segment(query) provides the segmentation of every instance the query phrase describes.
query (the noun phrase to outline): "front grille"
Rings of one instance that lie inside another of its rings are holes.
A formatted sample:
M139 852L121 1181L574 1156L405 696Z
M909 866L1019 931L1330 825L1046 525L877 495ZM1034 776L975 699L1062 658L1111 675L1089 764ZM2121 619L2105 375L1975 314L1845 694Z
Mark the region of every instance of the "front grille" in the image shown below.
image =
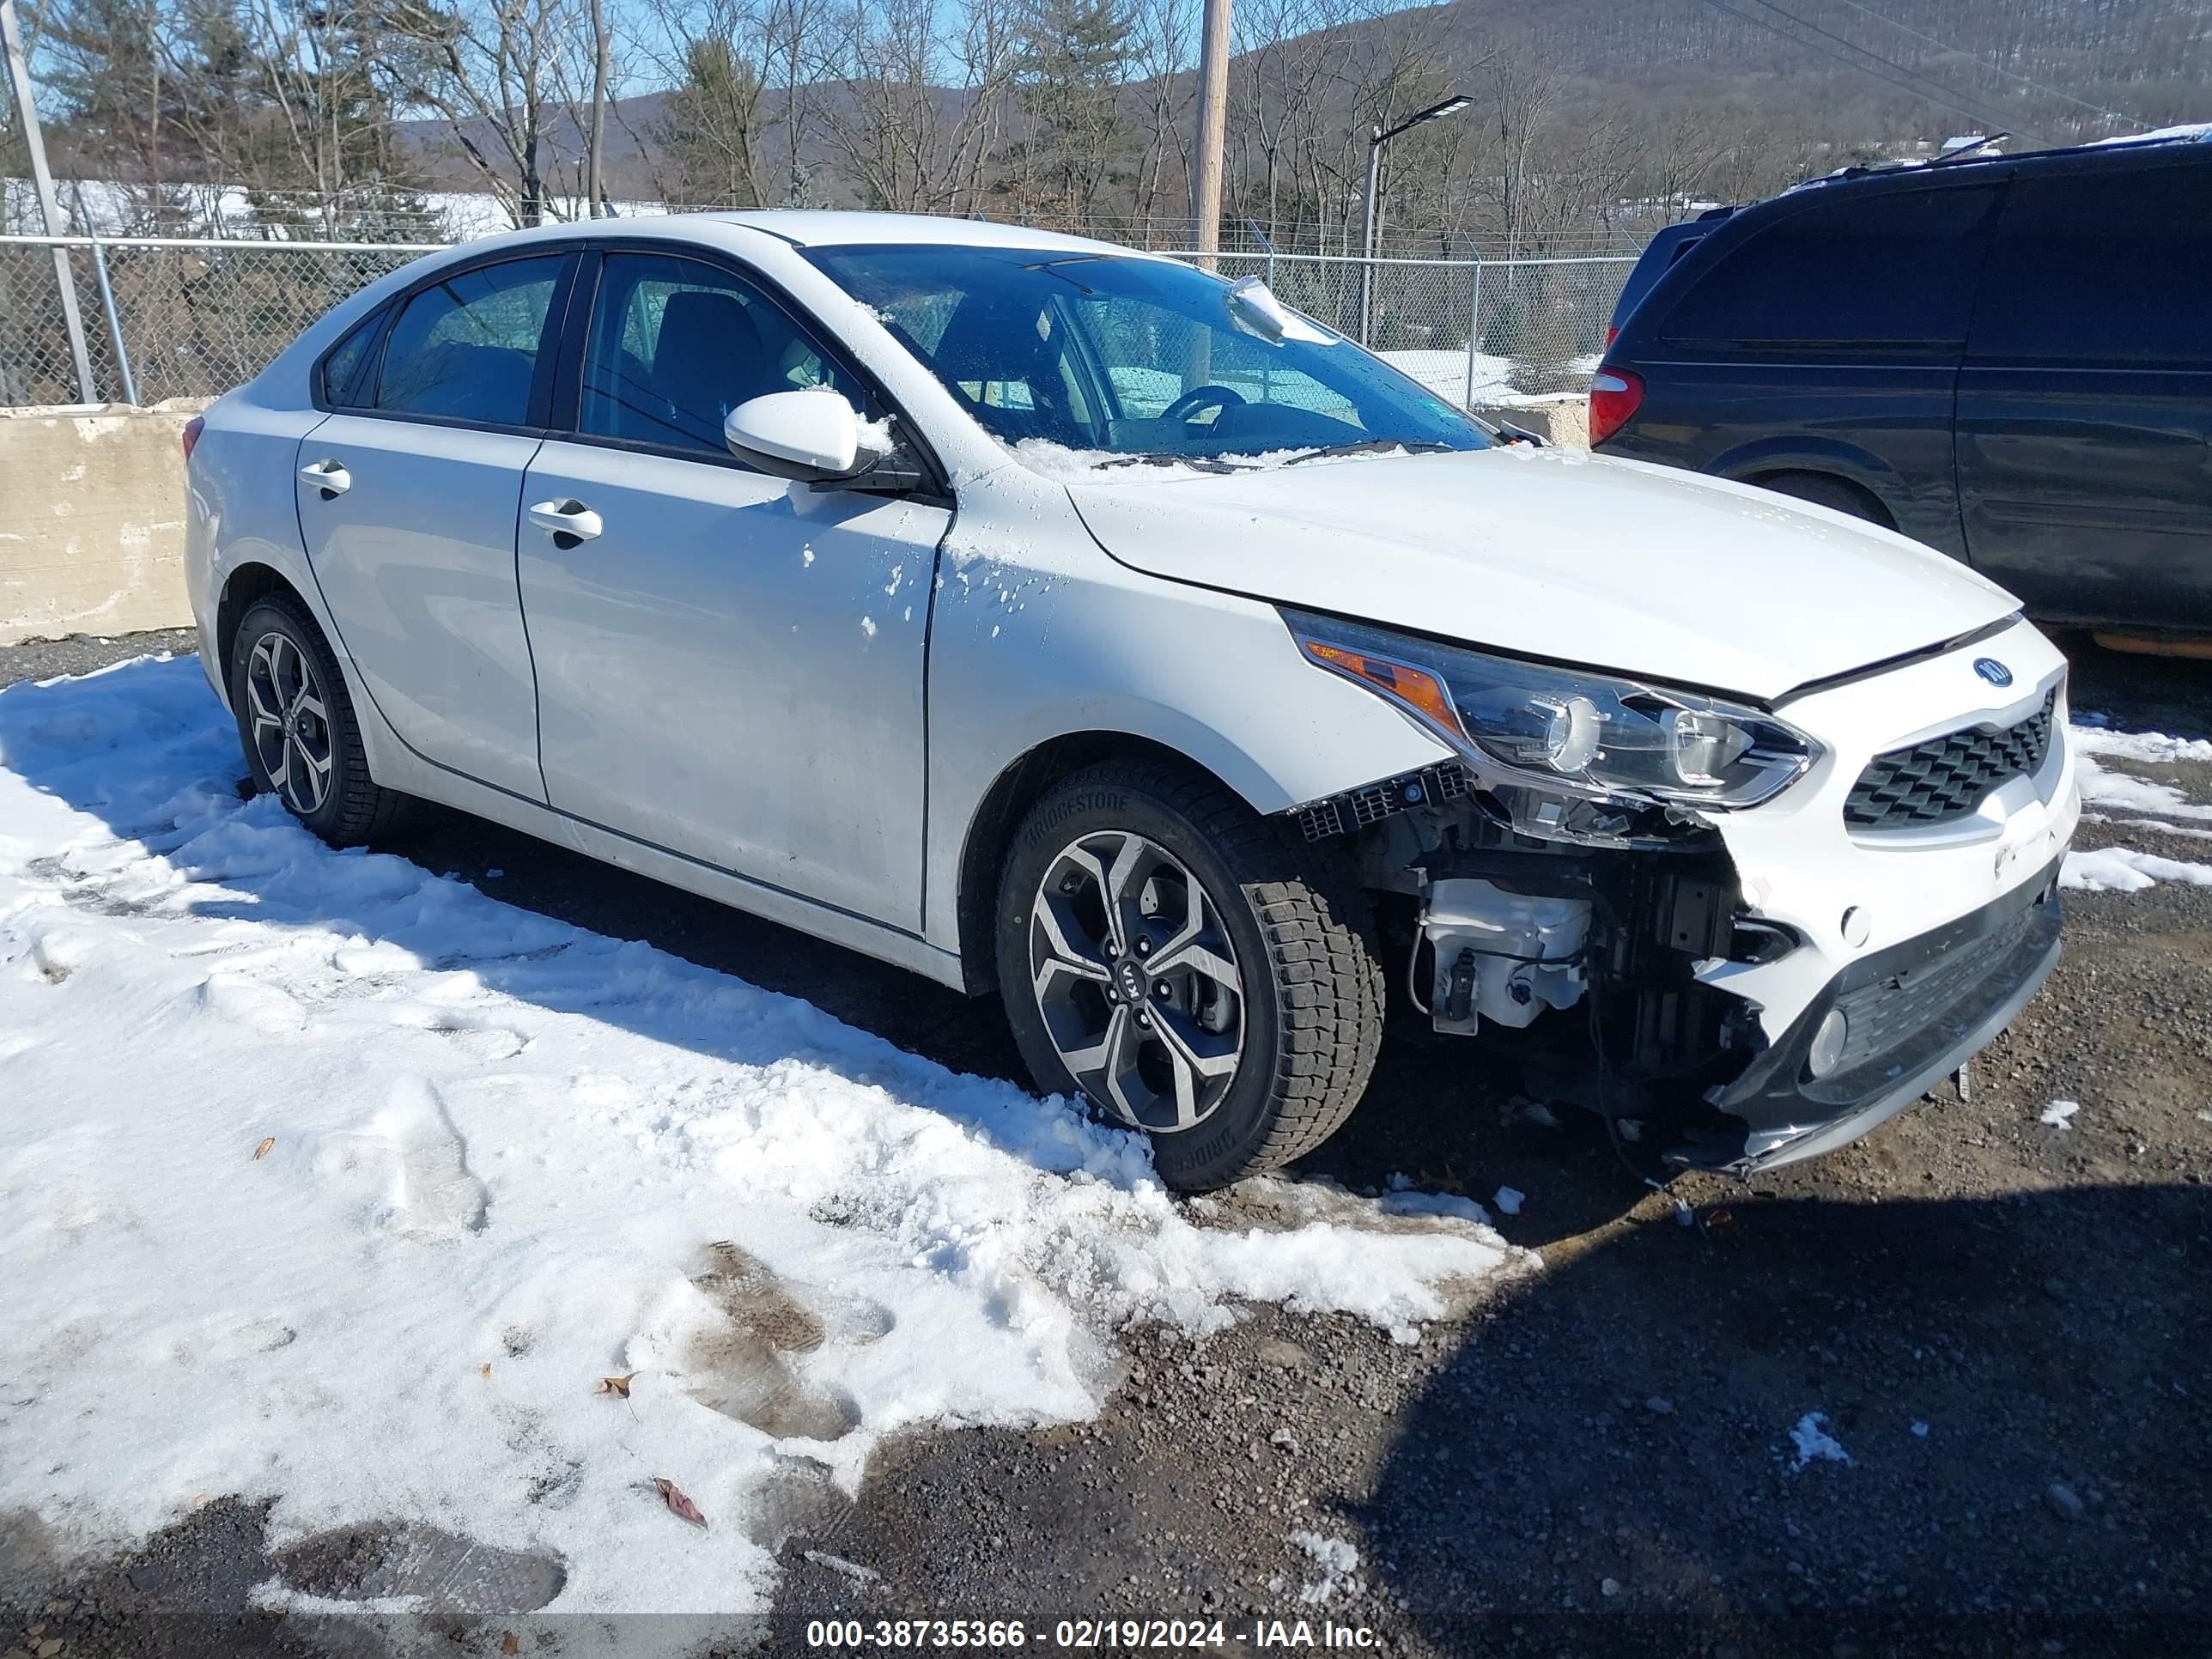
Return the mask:
M1850 793L1844 810L1847 824L1856 830L1881 830L1938 824L1972 815L1990 793L2014 776L2031 776L2040 769L2049 751L2057 694L2054 689L2037 712L2008 726L1978 726L1932 738L1913 747L1878 756L1867 766Z

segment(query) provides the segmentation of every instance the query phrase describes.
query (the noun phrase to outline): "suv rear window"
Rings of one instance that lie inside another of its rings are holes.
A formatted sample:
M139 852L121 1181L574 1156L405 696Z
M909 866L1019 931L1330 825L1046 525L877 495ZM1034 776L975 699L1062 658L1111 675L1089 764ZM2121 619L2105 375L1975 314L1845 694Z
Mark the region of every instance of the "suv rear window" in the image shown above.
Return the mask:
M1974 319L1970 350L1976 358L2037 362L2148 361L2198 363L2212 360L2212 167L2200 163L2120 173L2100 172L2014 179L2000 222Z
M1966 337L1970 308L1996 191L1987 186L1887 192L1816 203L1756 230L1735 247L1702 259L1705 272L1671 309L1661 332L1670 342L1753 347L1891 347L1923 349L1958 346Z

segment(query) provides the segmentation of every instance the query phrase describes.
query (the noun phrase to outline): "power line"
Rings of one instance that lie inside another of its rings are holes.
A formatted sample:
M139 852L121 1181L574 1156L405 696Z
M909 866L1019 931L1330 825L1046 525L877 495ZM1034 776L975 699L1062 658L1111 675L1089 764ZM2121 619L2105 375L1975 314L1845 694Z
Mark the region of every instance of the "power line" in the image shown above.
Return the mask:
M1989 127L2002 125L2002 118L1960 101L1959 96L1924 76L1920 77L1926 84L1917 86L1899 76L1916 73L1847 41L1841 43L1874 60L1873 64L1854 61L1817 40L1794 34L1771 20L1740 9L1723 0L1705 0L1705 3L1722 12L1768 31L1790 42L1814 51L1855 70L1873 76L1914 96L1940 105ZM1802 25L1803 21L1772 5L1770 0L1751 0Z
M1998 75L2087 111L2148 130L2150 124L2141 118L2081 100L2005 67L1979 54L1942 40L1875 10L1856 0L1842 0L1842 4L1944 52L1967 58Z
M1994 116L1975 94L1954 88L1929 74L1899 62L1784 9L1777 0L1751 0L1755 4L1847 50L1856 52L1884 68L1909 77L1923 89L1923 94L1970 100L1973 108L1957 103L1951 106L1970 113L1993 130L2008 119L2000 112Z

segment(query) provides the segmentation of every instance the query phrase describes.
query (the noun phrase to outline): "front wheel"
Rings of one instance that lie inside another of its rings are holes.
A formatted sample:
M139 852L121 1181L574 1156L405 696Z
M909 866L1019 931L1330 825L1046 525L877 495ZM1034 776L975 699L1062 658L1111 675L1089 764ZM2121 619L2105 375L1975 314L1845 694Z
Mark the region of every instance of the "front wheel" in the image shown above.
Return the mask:
M1017 832L1001 878L996 951L1002 994L1018 1044L1042 1090L1084 1097L1109 1119L1149 1134L1162 1179L1179 1190L1207 1191L1291 1161L1326 1140L1357 1105L1373 1067L1382 1028L1383 978L1364 899L1348 877L1209 779L1165 762L1110 761L1066 779L1039 799Z

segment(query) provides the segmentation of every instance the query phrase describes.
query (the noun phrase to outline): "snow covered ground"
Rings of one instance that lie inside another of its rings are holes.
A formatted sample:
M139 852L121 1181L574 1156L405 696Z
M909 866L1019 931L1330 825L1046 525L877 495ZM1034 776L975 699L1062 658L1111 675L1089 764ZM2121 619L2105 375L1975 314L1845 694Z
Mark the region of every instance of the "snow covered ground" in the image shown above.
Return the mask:
M2097 757L2147 764L2212 762L2212 741L2171 738L2159 733L2130 733L2106 730L2093 715L2070 727L2079 766L2086 821L2152 830L2166 836L2212 842L2212 804L2191 800L2179 789L2100 763ZM2124 847L2111 847L2069 852L2061 875L2062 886L2088 890L2138 891L2162 881L2212 887L2212 863L2176 860Z
M1438 1215L1404 1194L1370 1203L1323 1186L1265 1182L1256 1206L1279 1224L1232 1229L1218 1204L1172 1202L1155 1182L1143 1144L1006 1084L954 1074L797 1002L665 955L509 907L392 855L329 851L265 799L240 800L235 733L191 660L142 659L94 676L0 691L0 1512L26 1507L77 1548L129 1542L225 1492L273 1498L272 1543L368 1522L411 1528L422 1561L472 1540L477 1603L503 1607L524 1584L552 1611L757 1611L773 1589L773 1547L797 1517L846 1500L880 1437L908 1425L1042 1424L1089 1418L1117 1376L1116 1330L1134 1321L1217 1328L1247 1299L1356 1314L1407 1340L1473 1282L1517 1261L1474 1207ZM398 1611L436 1579L451 1601L458 1566L392 1571L350 1593ZM680 1488L707 1522L687 1524L657 1482ZM313 1607L299 1587L270 1583L265 1601Z

